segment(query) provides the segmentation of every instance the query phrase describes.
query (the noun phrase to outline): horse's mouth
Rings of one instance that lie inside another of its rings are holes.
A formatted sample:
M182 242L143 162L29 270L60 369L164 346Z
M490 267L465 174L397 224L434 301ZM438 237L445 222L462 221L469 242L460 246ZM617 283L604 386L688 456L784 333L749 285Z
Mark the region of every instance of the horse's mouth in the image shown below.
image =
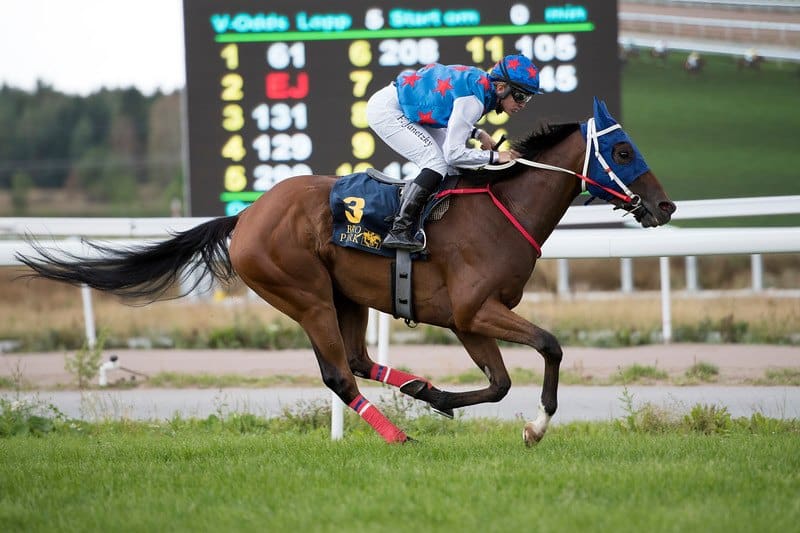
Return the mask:
M666 200L658 203L653 210L652 206L648 206L648 203L643 201L637 205L629 203L615 202L616 208L624 210L631 214L642 227L657 227L669 223L672 215L676 209L675 204L670 201Z

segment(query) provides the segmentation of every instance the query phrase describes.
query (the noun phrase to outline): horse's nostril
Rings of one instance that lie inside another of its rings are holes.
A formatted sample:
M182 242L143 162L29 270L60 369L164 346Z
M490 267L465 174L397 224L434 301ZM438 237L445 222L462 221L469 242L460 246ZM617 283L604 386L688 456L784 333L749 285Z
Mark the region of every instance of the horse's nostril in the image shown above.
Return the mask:
M664 201L659 203L659 208L664 212L670 215L672 215L676 210L676 205L672 202L668 201Z

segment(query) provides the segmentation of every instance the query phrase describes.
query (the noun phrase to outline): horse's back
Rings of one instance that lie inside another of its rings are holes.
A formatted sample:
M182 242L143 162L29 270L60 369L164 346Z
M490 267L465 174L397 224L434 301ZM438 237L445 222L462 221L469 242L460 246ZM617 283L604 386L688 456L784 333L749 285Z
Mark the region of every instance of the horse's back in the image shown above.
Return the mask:
M266 192L255 202L241 213L237 231L241 231L241 227L246 227L250 230L273 231L281 224L290 224L298 222L307 216L314 218L319 217L319 212L328 209L328 198L336 176L309 175L302 175L283 180Z

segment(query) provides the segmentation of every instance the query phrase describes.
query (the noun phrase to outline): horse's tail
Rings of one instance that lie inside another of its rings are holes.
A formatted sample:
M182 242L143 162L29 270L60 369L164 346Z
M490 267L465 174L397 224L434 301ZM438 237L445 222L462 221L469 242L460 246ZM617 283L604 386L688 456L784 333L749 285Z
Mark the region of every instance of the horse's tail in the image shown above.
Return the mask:
M15 258L34 270L33 277L41 277L76 285L85 284L98 290L115 294L126 299L145 299L150 302L167 298L166 290L179 279L191 280L191 285L181 293L171 298L182 297L195 288L209 275L222 281L228 281L235 276L231 263L226 240L237 225L238 217L229 216L213 219L186 231L177 233L170 239L152 244L118 249L94 242L86 243L101 255L89 258L45 248L36 242L29 241L39 257L27 257L17 253Z

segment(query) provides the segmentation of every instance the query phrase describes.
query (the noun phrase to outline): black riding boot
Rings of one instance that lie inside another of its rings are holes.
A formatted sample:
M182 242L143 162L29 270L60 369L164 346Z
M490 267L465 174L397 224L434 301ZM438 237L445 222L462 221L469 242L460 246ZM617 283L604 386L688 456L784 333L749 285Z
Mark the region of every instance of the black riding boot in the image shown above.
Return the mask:
M419 241L415 238L421 212L430 194L435 191L442 179L442 175L428 168L423 168L413 182L407 185L404 190L399 211L393 222L393 226L388 235L383 239L382 247L412 251L421 251L424 247L424 243Z
M399 213L395 218L391 230L383 240L382 247L412 251L419 251L423 249L424 244L415 238L418 223L421 212L432 190L421 187L416 181L406 185L402 198Z

